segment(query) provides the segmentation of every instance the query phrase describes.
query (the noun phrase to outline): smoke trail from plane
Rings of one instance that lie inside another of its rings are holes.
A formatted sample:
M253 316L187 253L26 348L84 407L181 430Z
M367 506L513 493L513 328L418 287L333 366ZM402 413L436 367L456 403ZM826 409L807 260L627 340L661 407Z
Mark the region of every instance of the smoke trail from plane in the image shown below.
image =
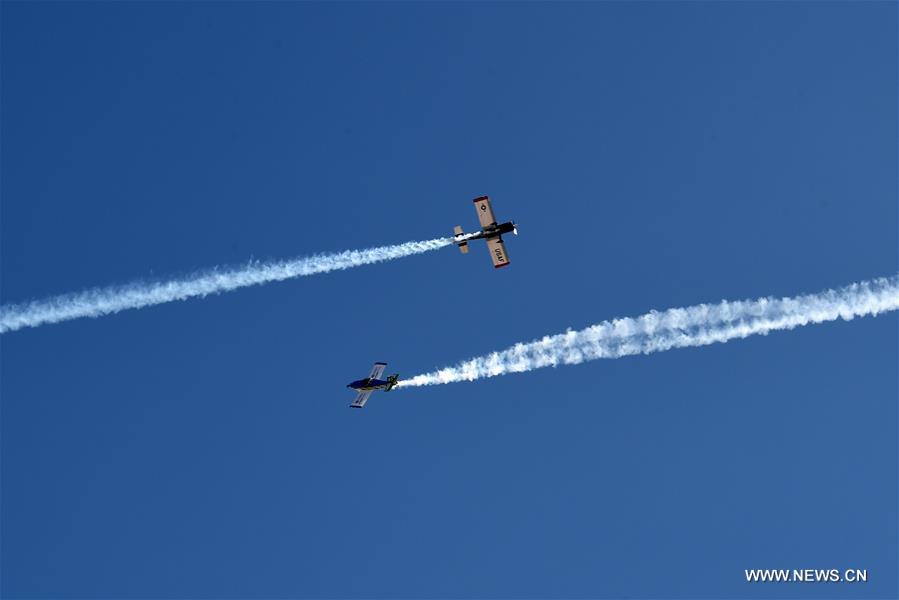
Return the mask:
M322 254L285 261L267 262L256 261L240 267L218 268L194 274L183 278L157 282L138 282L122 285L88 290L25 303L0 306L0 333L84 317L97 317L122 311L229 291L240 288L387 261L440 249L453 243L452 238L438 238L433 240L408 242L403 244L329 254Z
M636 318L624 318L600 323L584 329L546 337L527 343L520 343L504 350L468 360L451 367L413 377L399 382L398 387L414 387L475 380L551 366L579 364L585 361L659 352L675 348L703 346L770 332L841 319L850 320L856 317L873 316L899 308L899 276L876 279L818 293L780 299L770 298L677 308L660 312L654 311Z

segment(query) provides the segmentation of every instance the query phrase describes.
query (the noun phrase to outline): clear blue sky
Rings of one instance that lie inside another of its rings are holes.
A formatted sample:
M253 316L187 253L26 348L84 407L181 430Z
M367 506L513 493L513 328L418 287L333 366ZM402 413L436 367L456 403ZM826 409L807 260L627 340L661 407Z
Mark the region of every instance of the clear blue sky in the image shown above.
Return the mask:
M489 193L499 216L518 221L521 235L507 243L512 266L495 272L481 244L465 257L453 250L197 300L5 334L2 342L2 596L11 598L358 597L888 598L897 596L897 316L834 323L714 346L375 396L364 411L351 411L347 384L380 360L408 376L515 343L612 318L707 301L811 292L897 271L897 4L891 2L549 3L1 3L2 303L219 265L432 238L476 223L470 198ZM746 584L746 568L863 568L868 584Z

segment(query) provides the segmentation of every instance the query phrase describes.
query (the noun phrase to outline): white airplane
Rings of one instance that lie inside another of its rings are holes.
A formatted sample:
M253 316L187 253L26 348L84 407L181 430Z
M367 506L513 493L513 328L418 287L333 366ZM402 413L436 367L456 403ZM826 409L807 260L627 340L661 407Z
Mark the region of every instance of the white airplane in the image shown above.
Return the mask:
M517 235L517 227L513 221L497 224L488 196L477 197L474 201L481 227L481 231L465 234L461 226L455 226L454 231L454 242L459 246L461 253L468 253L468 241L480 239L485 239L495 268L503 267L510 264L501 235L510 232Z

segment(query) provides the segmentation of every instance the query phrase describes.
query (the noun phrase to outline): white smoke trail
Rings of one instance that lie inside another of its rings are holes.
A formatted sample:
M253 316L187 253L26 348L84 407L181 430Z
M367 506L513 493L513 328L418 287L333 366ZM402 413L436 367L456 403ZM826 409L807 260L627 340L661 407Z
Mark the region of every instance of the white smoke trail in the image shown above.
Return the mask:
M121 311L214 294L245 287L381 262L423 253L441 248L453 243L451 238L439 238L433 240L408 242L403 244L314 256L278 262L252 262L246 266L201 272L184 278L159 282L137 282L124 285L100 288L19 304L13 304L0 307L0 333L84 317L97 317Z
M579 331L572 331L513 346L505 350L469 360L453 366L400 381L398 387L412 387L467 381L526 371L544 367L579 363L590 360L659 352L675 348L701 346L811 324L878 314L899 309L899 275L854 284L841 288L820 293L780 299L770 298L670 309L662 312L653 311L640 317L606 321Z

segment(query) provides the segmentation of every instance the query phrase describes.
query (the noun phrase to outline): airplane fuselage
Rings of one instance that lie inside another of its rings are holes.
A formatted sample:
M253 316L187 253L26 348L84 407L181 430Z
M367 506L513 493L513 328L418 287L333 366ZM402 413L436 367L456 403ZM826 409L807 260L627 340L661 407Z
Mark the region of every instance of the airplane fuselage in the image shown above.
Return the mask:
M347 385L348 388L361 391L387 390L390 385L389 381L372 378L367 378L355 381Z
M494 225L493 227L483 228L477 232L460 234L454 236L454 243L467 242L473 240L489 238L507 233L514 233L516 229L515 223L511 221Z

